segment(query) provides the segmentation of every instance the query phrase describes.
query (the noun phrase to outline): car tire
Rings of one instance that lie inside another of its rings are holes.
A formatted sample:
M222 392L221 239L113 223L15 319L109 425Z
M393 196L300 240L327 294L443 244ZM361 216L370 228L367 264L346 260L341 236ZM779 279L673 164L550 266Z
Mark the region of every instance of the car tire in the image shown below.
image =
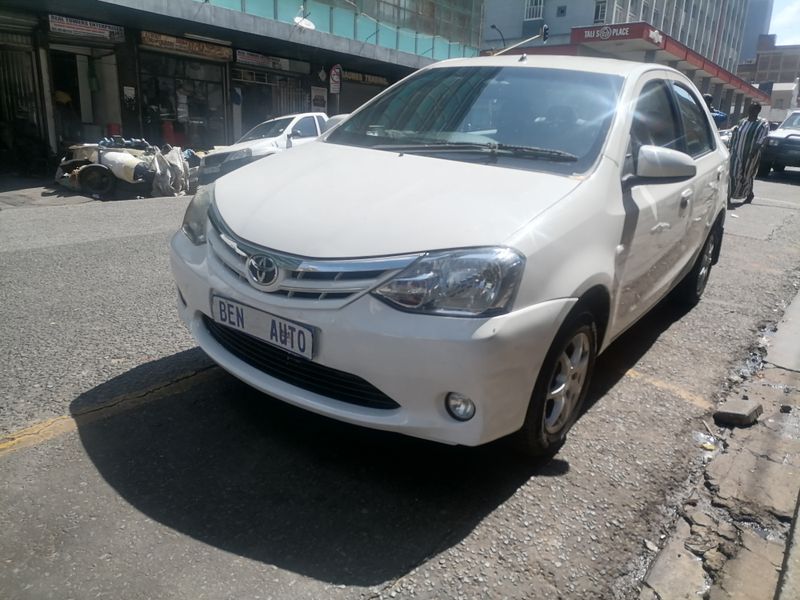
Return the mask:
M682 304L692 307L698 304L706 287L719 245L721 241L721 227L716 223L710 231L702 248L692 268L675 289L674 297Z
M775 172L780 173L784 172L785 168L785 165L780 165L774 164L773 163L772 168Z
M566 435L580 414L589 388L597 354L597 330L594 317L589 311L583 311L569 317L557 334L544 360L533 390L523 426L514 436L515 445L520 452L531 458L549 458L556 454L566 441Z
M103 165L97 164L91 164L81 168L78 174L78 182L82 190L88 194L102 196L109 194L114 190L116 183L116 178L109 168Z
M767 177L772 169L772 163L768 161L761 161L758 168L757 173L757 177Z

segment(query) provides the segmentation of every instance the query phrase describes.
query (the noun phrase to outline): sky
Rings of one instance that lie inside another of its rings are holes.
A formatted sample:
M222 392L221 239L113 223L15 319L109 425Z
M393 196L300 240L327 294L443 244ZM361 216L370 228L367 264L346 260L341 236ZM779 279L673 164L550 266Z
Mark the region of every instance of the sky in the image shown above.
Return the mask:
M776 43L779 45L800 44L800 0L774 0L770 29L770 33L777 34L777 38Z

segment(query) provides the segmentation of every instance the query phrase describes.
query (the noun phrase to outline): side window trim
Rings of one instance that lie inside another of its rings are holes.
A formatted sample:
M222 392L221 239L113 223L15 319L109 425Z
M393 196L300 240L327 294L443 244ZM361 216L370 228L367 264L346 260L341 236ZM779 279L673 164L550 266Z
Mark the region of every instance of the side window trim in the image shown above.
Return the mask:
M635 121L639 100L642 96L645 90L651 85L655 85L661 88L665 93L675 127L675 132L677 136L675 149L680 151L685 152L684 138L682 126L682 121L672 87L670 80L664 76L661 72L656 72L652 77L640 80L640 86L635 94L634 113L628 133L628 143L621 170L623 178L630 174L625 167L628 165L635 171L638 157L633 154L636 149L633 128Z
M669 79L670 90L673 101L678 111L679 121L679 126L681 130L681 141L684 142L682 151L694 159L697 159L715 151L717 149L716 142L716 137L711 129L708 118L703 110L704 117L705 133L710 142L709 149L696 155L692 155L688 150L685 143L687 136L683 115L678 104L677 93L674 87L679 87L684 90L701 109L704 105L699 101L691 89L681 82L674 79Z

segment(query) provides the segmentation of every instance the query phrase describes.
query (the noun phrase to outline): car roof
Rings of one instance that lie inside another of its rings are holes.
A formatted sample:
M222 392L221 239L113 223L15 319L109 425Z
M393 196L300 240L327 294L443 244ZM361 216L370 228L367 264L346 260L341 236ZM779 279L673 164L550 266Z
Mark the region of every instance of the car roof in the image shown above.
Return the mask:
M645 63L606 58L584 57L553 55L522 55L483 56L479 57L443 60L425 68L467 67L474 66L546 68L593 72L607 74L619 75L624 77L656 69L672 71L679 74L675 69L658 63Z

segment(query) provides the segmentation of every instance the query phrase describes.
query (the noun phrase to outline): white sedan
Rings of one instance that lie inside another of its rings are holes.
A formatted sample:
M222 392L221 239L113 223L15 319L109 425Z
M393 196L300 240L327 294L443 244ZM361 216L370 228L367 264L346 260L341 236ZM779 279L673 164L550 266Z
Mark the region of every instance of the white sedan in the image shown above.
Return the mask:
M698 91L688 78L665 66L592 58L503 56L443 61L419 71L387 90L314 142L228 175L197 193L171 243L171 263L178 289L180 315L201 347L224 369L256 388L285 401L343 421L452 444L479 445L510 434L531 455L553 455L580 414L598 354L670 292L688 304L698 303L719 254L726 208L728 154Z
M302 113L280 117L263 122L253 128L233 145L216 148L205 154L201 160L198 176L199 185L207 184L226 174L254 161L287 149L313 141L324 131L328 116L324 113Z

